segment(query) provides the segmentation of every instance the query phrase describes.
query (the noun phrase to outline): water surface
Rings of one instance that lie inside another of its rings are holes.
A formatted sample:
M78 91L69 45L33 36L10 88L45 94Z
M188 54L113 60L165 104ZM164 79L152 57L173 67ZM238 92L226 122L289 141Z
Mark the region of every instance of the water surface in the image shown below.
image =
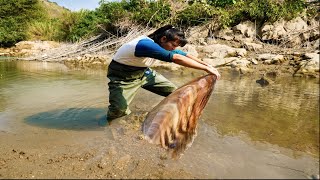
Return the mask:
M184 159L180 160L180 165L196 173L206 174L210 177L240 177L237 171L232 171L225 166L240 169L244 164L236 164L249 159L253 161L246 165L246 169L256 168L256 172L264 173L264 168L257 169L256 165L260 162L268 161L275 151L289 164L293 162L304 167L311 160L316 162L319 157L319 81L315 79L293 78L277 78L273 84L263 87L255 82L259 77L241 76L223 73L223 77L217 84L200 120L199 134L192 147L186 154L198 153L196 158ZM42 130L49 129L72 131L102 131L97 124L97 120L104 117L108 102L106 70L82 69L70 69L62 64L45 62L10 61L0 60L0 131L22 134L30 132L37 128ZM133 112L146 112L162 100L162 97L141 89L130 106ZM203 74L199 72L168 72L164 70L158 70L174 83L180 86ZM221 168L218 174L211 171L212 167L217 169ZM305 168L318 169L312 163ZM308 156L307 160L296 161L295 159L304 159ZM271 163L266 163L261 166L266 166ZM252 177L256 177L251 171ZM251 157L256 154L257 158Z

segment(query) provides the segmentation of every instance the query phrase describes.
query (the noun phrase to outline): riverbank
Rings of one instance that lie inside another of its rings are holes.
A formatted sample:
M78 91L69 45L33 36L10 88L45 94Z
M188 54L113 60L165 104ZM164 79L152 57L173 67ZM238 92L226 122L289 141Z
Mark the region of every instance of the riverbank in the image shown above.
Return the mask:
M319 50L311 51L307 51L304 49L298 49L300 50L290 48L279 50L279 47L272 45L264 45L265 48L254 51L236 47L240 47L240 43L238 43L221 40L214 44L208 44L207 46L199 45L198 46L192 45L187 45L183 50L190 53L215 66L220 70L236 73L240 75L252 75L256 77L272 78L281 77L294 77L315 78L319 78ZM101 69L106 69L108 65L111 61L111 57L101 54L102 55L84 54L85 55L80 55L75 58L67 58L60 61L56 61L54 62L62 63L71 68L80 68L84 69L89 68L94 69L96 68ZM158 61L158 62L152 66L157 69L165 69L173 71L179 70L182 71L187 68L175 64ZM21 51L27 52L29 49L22 49ZM33 52L38 51L31 48Z
M240 75L254 75L263 78L272 77L291 77L318 78L320 73L319 62L320 51L319 47L320 39L318 16L312 19L307 19L304 17L298 17L289 21L280 20L272 24L268 23L264 23L261 27L256 27L255 23L247 21L228 29L217 30L213 31L216 27L209 23L198 27L194 27L186 32L189 43L185 47L181 49L205 61L222 70L227 70L238 73ZM142 34L148 34L151 29L139 30L133 27L128 36L107 38L108 39L100 38L104 36L93 37L85 41L73 44L52 42L53 41L24 41L17 43L14 47L7 49L0 49L0 56L13 56L25 60L48 61L63 63L69 67L86 68L106 68L110 62L117 48L123 43ZM185 69L181 66L174 64L158 61L153 67L158 68L167 69L172 71Z

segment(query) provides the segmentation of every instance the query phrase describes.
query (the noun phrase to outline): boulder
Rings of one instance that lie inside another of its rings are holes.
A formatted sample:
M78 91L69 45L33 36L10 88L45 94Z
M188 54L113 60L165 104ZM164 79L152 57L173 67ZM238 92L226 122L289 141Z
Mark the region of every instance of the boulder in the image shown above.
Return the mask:
M205 53L207 57L212 58L217 58L232 57L242 56L240 57L246 56L247 52L244 48L235 48L225 45L218 44L214 44L212 45L205 46L201 46L197 47L201 50L201 52Z
M187 38L188 36L187 40L190 42L192 42L197 44L201 43L199 42L199 38L201 41L201 38L207 38L209 33L209 29L204 25L205 26L198 26L191 28L191 29L187 34Z
M284 61L284 57L283 55L267 54L259 54L257 59L260 61L264 61L264 64L275 64L280 63Z
M222 29L224 30L216 31L214 33L214 37L217 38L225 40L233 40L234 38L234 34L233 30L229 29Z
M40 53L60 46L61 45L57 42L51 41L21 41L17 43L16 43L14 48L13 49L13 50L17 56L24 56L35 55Z
M283 20L279 20L281 21L278 21L273 24L269 23L269 22L263 25L261 29L262 36L262 40L266 41L267 40L277 40L282 38L285 37L286 33L286 31L284 27L285 25L285 21Z
M181 47L177 48L185 52L189 53L193 56L198 57L199 55L195 47L195 46L189 44L185 45L184 47Z
M263 45L254 43L246 42L244 42L242 46L242 47L246 49L246 50L253 51L260 49L264 48L263 47Z
M319 72L319 54L315 53L307 53L303 55L304 60L300 62L302 63L301 64L300 71L304 73L306 72L310 73Z
M228 58L212 58L214 59L210 58L204 58L203 61L212 65L213 66L222 66L227 65L234 61L238 60L240 58L235 57L232 57Z
M251 64L251 62L246 59L238 59L236 60L231 62L230 64L232 68L244 68L245 70L245 67L249 67L247 66Z
M287 33L294 33L300 31L306 30L308 29L308 25L301 17L297 17L297 18L291 20L287 22L286 22L284 27Z
M311 20L309 23L310 25L300 17L295 18L289 21L280 20L272 24L268 23L270 22L264 24L261 29L261 34L263 42L264 41L268 41L280 43L284 43L288 46L286 47L291 47L305 43L307 41L313 41L319 39L320 35L318 30L319 26L315 21L316 20Z
M246 22L243 22L233 27L232 29L234 33L238 33L243 35L245 37L250 38L254 38L256 36L256 32L255 25L253 22L249 21L244 21Z
M241 75L242 74L246 74L254 72L253 71L253 70L247 67L240 67L239 71Z

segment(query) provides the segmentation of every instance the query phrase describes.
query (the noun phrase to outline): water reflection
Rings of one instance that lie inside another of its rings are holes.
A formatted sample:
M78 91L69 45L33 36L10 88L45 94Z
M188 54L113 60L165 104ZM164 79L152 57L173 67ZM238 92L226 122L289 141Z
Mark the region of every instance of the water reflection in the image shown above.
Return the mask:
M101 108L70 108L68 109L62 109L39 113L25 118L25 123L32 125L47 128L60 129L69 130L102 130L98 125L98 120L105 118L106 110Z
M294 150L306 152L319 157L319 88L317 80L311 80L307 81L302 79L279 79L276 84L270 85L266 87L262 87L256 84L254 79L246 78L240 79L232 79L223 80L218 83L211 99L206 108L206 118L209 124L215 126L222 135L239 135L244 132L254 141L266 142Z
M92 70L93 73L84 72L76 69L72 70L68 69L62 64L57 63L17 61L13 62L7 61L0 61L0 74L3 74L0 84L0 124L4 126L10 122L14 128L19 127L20 122L29 116L29 122L39 126L45 127L47 122L48 128L70 128L76 124L75 129L91 129L96 127L88 122L88 127L85 127L85 120L80 118L87 112L89 116L100 112L99 108L107 108L107 84L105 75L106 71L99 71L100 75ZM62 126L51 124L46 121L55 122L65 121L70 118L70 122L61 122ZM36 121L32 118L36 118L44 121L43 123ZM1 126L0 129L8 129ZM74 117L79 117L76 119L71 119ZM49 116L46 120L45 116ZM105 115L105 110L102 111ZM84 122L82 125L82 119Z
M260 77L245 77L223 74L222 78L218 83L202 115L203 120L222 135L236 136L245 135L250 138L253 142L268 143L293 150L306 152L319 157L319 80L315 79L291 78L275 79L274 83L262 88L256 81ZM45 128L51 128L77 130L93 130L97 128L97 115L105 112L104 108L108 106L106 70L85 69L68 69L62 64L39 62L6 62L0 61L0 115L0 126L6 120L18 123L22 121L26 123ZM141 89L132 104L132 110L148 111L164 98ZM157 70L179 86L201 75L193 72L172 72L164 70Z

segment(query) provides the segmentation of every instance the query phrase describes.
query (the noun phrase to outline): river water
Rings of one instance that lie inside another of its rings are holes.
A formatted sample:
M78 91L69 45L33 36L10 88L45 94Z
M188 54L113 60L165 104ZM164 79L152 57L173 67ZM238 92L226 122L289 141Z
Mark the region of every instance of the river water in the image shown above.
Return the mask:
M236 74L224 73L222 79L218 81L199 122L198 136L192 146L181 159L178 163L171 162L170 166L187 169L197 177L243 178L254 178L269 177L274 178L307 177L312 174L319 174L319 80L315 79L295 78L278 78L270 85L263 87L256 83L257 77L242 77ZM40 129L38 136L46 137L45 129L53 129L73 132L75 131L102 133L97 125L97 119L104 116L108 103L106 69L71 69L59 63L0 60L0 132L15 133L22 136L35 129ZM132 112L146 112L161 101L162 97L141 89L131 105ZM158 70L179 87L202 74L196 71L182 73ZM281 172L284 168L289 172ZM293 176L289 171L295 171ZM271 172L267 173L266 169Z

